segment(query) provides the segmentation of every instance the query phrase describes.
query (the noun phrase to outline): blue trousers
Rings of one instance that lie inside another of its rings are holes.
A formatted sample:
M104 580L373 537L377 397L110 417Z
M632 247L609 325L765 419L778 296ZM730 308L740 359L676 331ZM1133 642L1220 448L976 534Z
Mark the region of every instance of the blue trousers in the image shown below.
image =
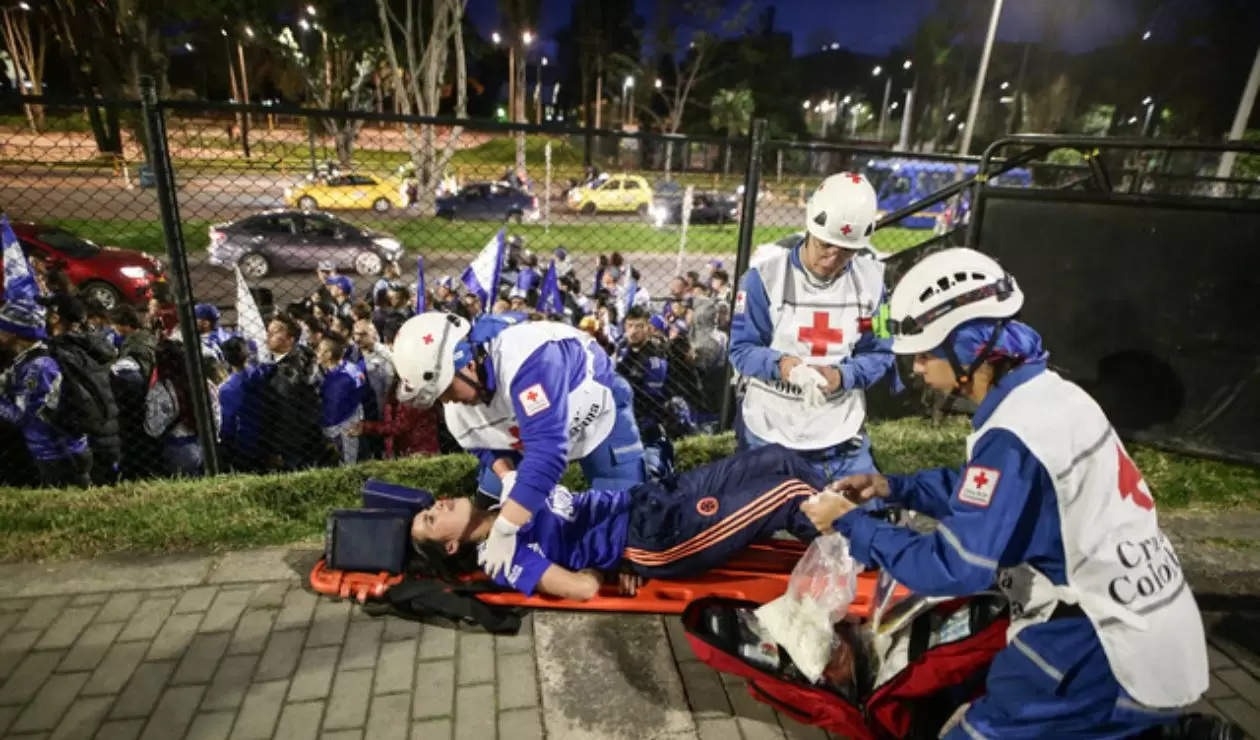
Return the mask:
M946 740L974 740L975 736L1000 740L1031 740L1035 738L1078 738L1082 740L1118 740L1139 734L1151 727L1173 721L1179 711L1143 709L1116 681L1094 628L1086 617L1057 619L1024 629L992 662L987 678L985 695L971 704L958 725L945 735Z
M631 490L625 561L640 576L655 578L682 578L700 574L721 566L754 542L770 538L776 532L784 529L806 543L819 534L799 505L827 483L810 462L798 454L779 445L767 445L665 479L638 486Z
M616 375L609 383L615 402L616 416L613 428L606 439L585 457L579 460L579 464L588 482L589 488L597 490L627 490L647 480L647 468L644 448L633 412L633 389L622 377ZM502 494L502 482L490 467L482 466L478 473L479 492L494 499L500 499ZM522 454L515 452L504 452L496 457L510 460L515 467L519 466Z
M855 441L822 450L813 451L803 450L799 452L814 465L816 470L830 482L848 475L879 472L871 454L871 445L869 437L864 433ZM756 449L773 443L757 436L741 423L737 427L740 449Z

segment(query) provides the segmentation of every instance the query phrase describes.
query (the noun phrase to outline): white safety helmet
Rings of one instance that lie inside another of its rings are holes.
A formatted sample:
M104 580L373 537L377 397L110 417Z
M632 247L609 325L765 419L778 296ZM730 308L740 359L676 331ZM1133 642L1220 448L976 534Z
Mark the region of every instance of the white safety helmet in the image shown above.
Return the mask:
M424 408L431 407L454 380L457 344L467 337L471 329L470 323L457 315L441 312L427 312L408 319L398 331L393 348L394 366L400 380L398 395L400 401Z
M930 255L915 264L897 283L890 298L888 328L893 338L893 350L895 354L912 355L930 351L942 345L956 328L969 321L982 318L1001 319L1013 317L1023 307L1024 295L1014 280L997 261L985 254L968 248L951 248Z
M864 176L856 173L845 172L830 176L814 191L807 205L806 226L808 233L826 243L852 251L873 250L871 239L878 217L878 198L872 186Z

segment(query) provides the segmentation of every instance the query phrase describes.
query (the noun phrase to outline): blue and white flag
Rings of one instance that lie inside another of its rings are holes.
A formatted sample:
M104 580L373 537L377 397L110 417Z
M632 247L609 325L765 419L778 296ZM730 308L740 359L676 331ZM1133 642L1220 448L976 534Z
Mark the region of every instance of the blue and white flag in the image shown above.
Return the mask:
M545 314L560 315L564 313L564 305L563 298L558 286L558 274L555 261L553 260L544 276L541 285L537 310Z
M461 276L461 280L469 292L480 297L483 314L490 311L497 296L501 270L506 248L505 230L501 229L485 246Z
M251 350L256 353L258 361L270 363L272 356L267 346L267 334L266 325L252 293L239 267L234 267L237 291L236 296L237 327L242 337L246 339Z
M417 283L415 304L416 314L424 313L427 309L427 302L424 273L424 264L422 256L417 256Z
M21 303L31 306L36 305L41 291L35 275L16 235L13 231L7 216L0 216L0 236L3 242L3 297L6 302Z

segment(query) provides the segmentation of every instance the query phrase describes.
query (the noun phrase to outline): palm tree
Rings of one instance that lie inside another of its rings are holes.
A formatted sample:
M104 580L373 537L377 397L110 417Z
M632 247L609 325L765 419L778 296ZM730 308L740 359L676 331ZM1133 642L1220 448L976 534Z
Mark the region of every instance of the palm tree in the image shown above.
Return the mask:
M728 140L725 148L724 161L724 174L729 174L731 154L731 139L737 135L748 135L755 106L752 92L746 88L736 89L721 89L712 98L710 123L714 129L725 132Z

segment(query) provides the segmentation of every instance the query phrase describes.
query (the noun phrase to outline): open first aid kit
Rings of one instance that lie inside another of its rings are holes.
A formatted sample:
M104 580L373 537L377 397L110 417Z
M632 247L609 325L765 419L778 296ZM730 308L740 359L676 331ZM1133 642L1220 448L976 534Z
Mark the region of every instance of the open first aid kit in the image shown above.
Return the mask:
M1007 603L1000 594L983 594L963 599L908 597L888 576L863 573L848 553L848 544L840 534L817 538L795 568L785 595L765 605L721 597L701 599L688 607L681 619L691 647L700 660L715 669L745 678L751 695L800 721L857 740L883 740L887 738L933 738L957 708L981 693L988 665L1005 644L1009 620ZM865 610L852 610L863 577L877 580Z

